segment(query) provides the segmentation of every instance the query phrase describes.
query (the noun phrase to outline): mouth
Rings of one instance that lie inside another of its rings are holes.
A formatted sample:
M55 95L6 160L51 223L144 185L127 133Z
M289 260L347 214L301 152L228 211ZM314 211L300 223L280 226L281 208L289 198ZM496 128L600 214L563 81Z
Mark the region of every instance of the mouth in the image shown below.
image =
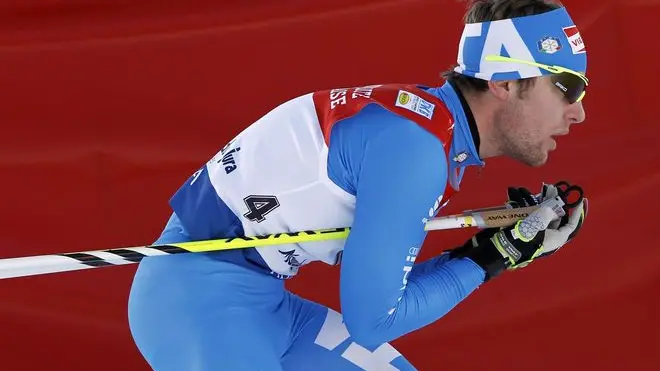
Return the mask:
M556 142L558 137L564 136L570 133L569 132L568 130L560 132L554 134L550 136L550 138L553 143L553 148L556 148L557 143Z

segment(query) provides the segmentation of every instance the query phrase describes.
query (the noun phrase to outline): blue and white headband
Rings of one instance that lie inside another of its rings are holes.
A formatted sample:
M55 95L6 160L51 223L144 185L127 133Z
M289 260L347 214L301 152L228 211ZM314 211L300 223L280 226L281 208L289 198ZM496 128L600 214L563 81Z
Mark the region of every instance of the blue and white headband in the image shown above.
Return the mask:
M564 6L546 13L487 22L465 24L459 45L456 72L484 80L512 80L547 75L553 73L536 66L508 61L487 61L486 56L491 55L502 56L551 66L556 65L585 74L587 61L585 45L577 28Z

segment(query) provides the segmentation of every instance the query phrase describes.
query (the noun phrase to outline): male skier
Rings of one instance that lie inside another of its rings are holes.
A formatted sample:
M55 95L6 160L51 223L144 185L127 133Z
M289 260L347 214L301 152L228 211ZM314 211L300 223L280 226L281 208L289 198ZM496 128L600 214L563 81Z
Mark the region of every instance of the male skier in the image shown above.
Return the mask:
M139 265L130 294L129 323L137 347L152 368L159 371L281 371L416 370L389 342L439 319L483 284L506 271L529 265L536 258L554 253L576 235L587 212L583 201L566 215L549 205L563 192L548 184L534 196L524 188L509 188L509 202L515 206L542 205L534 213L509 228L483 230L463 246L420 263L414 263L425 238L424 222L435 215L458 188L466 166L482 166L484 159L505 155L531 166L542 166L556 145L553 136L568 134L570 125L584 121L583 99L586 85L586 51L577 28L564 7L542 0L483 0L472 2L466 15L464 31L458 45L458 65L444 75L447 83L433 88L407 84L386 84L313 92L290 100L273 109L234 138L179 188L170 201L173 212L156 244L351 226L347 240L282 245L199 254L184 254L144 259ZM301 267L315 261L340 265L340 308L339 312L291 293L284 286L285 279L294 278Z

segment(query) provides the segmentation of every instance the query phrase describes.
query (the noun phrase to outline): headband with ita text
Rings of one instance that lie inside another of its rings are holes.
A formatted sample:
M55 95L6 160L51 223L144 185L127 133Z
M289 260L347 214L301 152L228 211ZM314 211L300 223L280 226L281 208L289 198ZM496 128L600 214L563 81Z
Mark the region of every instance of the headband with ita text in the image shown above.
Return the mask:
M484 80L510 80L547 75L553 73L536 65L559 66L585 75L587 61L585 45L578 30L564 6L546 13L487 22L466 24L459 43L456 72ZM532 64L515 62L515 60L532 62ZM494 56L507 58L491 58Z

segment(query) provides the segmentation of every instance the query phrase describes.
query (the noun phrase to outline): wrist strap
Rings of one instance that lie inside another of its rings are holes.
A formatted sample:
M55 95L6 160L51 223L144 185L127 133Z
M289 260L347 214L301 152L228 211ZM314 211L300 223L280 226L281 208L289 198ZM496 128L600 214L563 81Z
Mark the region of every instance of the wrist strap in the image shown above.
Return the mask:
M454 257L461 258L468 258L481 267L486 272L485 282L501 274L506 268L506 261L497 249L490 241L486 241L478 247L469 249L466 249L455 254Z

